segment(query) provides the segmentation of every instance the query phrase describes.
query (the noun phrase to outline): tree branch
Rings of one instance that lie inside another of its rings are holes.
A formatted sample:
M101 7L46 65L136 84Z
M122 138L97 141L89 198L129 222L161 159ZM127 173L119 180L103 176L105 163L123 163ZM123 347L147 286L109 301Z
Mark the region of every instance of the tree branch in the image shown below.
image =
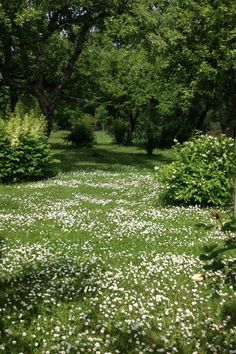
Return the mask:
M56 87L50 100L50 103L52 107L54 106L60 94L64 88L71 76L75 65L77 60L81 53L83 49L84 44L86 41L89 32L90 26L90 24L87 24L80 28L82 29L81 30L78 39L77 39L73 53L69 59L65 68L64 73L57 87Z
M0 65L0 71L2 75L3 79L4 80L6 84L15 89L19 90L23 92L27 92L33 94L34 94L34 86L21 81L12 79L8 74L8 73L4 65Z

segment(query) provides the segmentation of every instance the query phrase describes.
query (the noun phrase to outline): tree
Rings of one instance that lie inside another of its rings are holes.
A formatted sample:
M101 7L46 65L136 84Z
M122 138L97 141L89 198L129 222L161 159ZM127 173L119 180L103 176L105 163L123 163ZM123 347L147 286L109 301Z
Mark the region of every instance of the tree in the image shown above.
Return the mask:
M132 8L132 12L124 14L115 18L111 16L107 22L106 30L103 33L97 32L88 44L80 57L67 89L68 96L74 96L79 97L78 104L82 110L87 111L91 109L90 113L96 113L99 106L103 106L107 112L108 120L117 119L122 119L128 122L128 127L126 143L131 143L137 122L142 113L150 103L153 96L153 88L155 85L155 78L153 78L153 69L148 60L146 53L144 42L149 28L145 23L149 21L150 10L148 1L138 0ZM72 98L70 103L73 105ZM79 76L81 80L77 80Z
M148 105L153 93L152 89L153 81L151 76L152 74L152 68L149 64L146 57L145 52L142 48L137 48L133 49L128 47L124 47L119 49L113 47L108 51L104 51L104 55L102 63L103 67L103 74L100 80L105 95L110 98L119 114L129 121L126 143L129 144L132 142L133 136L139 116Z
M235 0L202 0L198 2L190 0L172 0L160 12L160 8L155 8L157 26L152 37L152 46L150 50L153 56L158 58L157 70L163 83L159 96L161 110L174 112L177 106L181 115L186 116L192 121L193 128L202 129L205 117L211 108L216 113L223 133L230 135L235 135L236 119L236 67L235 46L236 34L235 30L236 24L236 13Z
M19 92L24 92L36 97L47 122L47 131L49 135L53 125L54 109L63 90L71 77L76 63L82 52L85 45L93 34L104 29L108 17L118 15L130 9L133 1L119 0L88 1L82 0L64 0L59 2L50 0L43 0L39 1L33 0L2 0L0 4L0 72L6 85Z

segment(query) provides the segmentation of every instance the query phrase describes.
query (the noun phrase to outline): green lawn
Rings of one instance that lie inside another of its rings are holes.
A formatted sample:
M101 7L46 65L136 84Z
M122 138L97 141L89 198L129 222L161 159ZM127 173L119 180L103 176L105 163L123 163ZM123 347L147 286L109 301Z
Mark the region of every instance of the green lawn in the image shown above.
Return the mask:
M97 145L92 149L77 149L64 145L61 132L57 132L50 139L54 155L62 161L60 174L55 178L39 182L0 186L1 197L0 212L1 259L0 266L0 353L43 353L47 354L80 353L184 353L188 354L219 353L233 353L236 346L232 303L234 298L233 289L224 286L222 274L218 272L214 277L209 273L206 281L199 283L191 279L193 274L202 272L202 265L198 258L202 248L206 244L222 241L225 237L212 219L210 210L196 207L166 207L161 205L159 200L160 188L155 179L154 166L171 162L174 157L170 151L155 151L154 157L148 158L143 150L136 147L121 147L113 144L109 136L101 132L97 133ZM218 298L213 298L208 286L214 280L219 285ZM201 226L209 223L209 228Z

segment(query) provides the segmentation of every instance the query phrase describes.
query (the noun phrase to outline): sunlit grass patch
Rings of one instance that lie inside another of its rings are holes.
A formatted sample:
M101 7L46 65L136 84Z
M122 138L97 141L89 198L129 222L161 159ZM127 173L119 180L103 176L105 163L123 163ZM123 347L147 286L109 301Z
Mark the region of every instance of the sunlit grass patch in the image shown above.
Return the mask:
M122 157L116 166L100 162L98 157L89 161L94 168L90 169L80 163L78 152L79 170L69 171L46 181L8 186L0 186L2 201L0 211L1 258L0 263L0 350L4 353L102 353L200 353L230 353L235 347L235 326L226 303L234 304L234 293L232 288L225 286L222 273L206 274L206 281L196 283L191 276L203 271L199 255L203 246L214 241L220 242L226 237L211 217L211 210L196 207L169 207L158 204L159 187L154 179L150 161L146 164L144 154L141 169L134 157L122 169ZM218 298L213 299L208 285L212 280L219 283ZM104 146L111 154L111 147L120 150L107 142ZM65 160L71 150L66 148Z

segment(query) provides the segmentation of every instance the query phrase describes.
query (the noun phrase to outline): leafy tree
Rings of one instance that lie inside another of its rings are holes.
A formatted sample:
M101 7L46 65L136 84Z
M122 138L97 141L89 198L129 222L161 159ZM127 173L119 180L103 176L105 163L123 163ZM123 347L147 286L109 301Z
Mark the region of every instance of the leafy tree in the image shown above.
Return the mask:
M77 64L68 89L68 97L73 91L73 96L79 97L78 103L81 108L86 111L90 108L90 113L97 115L97 110L102 106L107 112L107 118L109 122L113 119L124 120L128 122L128 130L126 136L126 143L131 143L136 125L144 109L150 104L150 100L153 95L153 90L155 79L152 74L153 69L149 62L144 44L145 32L140 31L146 26L146 32L148 29L145 23L148 19L149 7L147 1L138 0L132 8L132 13L125 13L121 16L108 18L106 32L94 34L92 38L81 55L80 60ZM78 76L82 80L77 80ZM143 21L144 25L140 26Z
M65 0L58 2L50 0L43 0L39 2L35 0L2 0L0 4L0 71L4 81L11 88L20 92L25 92L36 97L47 122L48 135L52 130L54 108L72 74L76 63L89 39L93 34L103 29L107 20L110 16L116 16L130 9L133 1L119 0L90 1L76 0L71 1Z
M127 135L127 142L129 145L132 141L138 118L143 110L148 104L151 98L152 93L151 84L152 86L151 69L145 56L145 52L141 49L132 50L128 48L118 49L114 48L108 52L110 53L105 53L104 60L107 60L106 64L107 66L105 71L106 76L102 78L102 87L111 98L119 112L120 115L127 117L129 124Z
M236 13L235 0L203 0L199 2L186 0L174 0L163 6L160 13L160 7L156 6L155 12L157 27L152 33L152 45L149 50L153 58L157 57L158 62L156 66L162 86L160 84L158 97L160 102L159 109L161 114L173 115L177 107L181 116L187 116L192 123L193 128L202 129L204 121L211 108L216 112L223 132L230 135L235 135L236 117L236 90L235 71L236 67L235 46L236 35L235 31L236 21Z

